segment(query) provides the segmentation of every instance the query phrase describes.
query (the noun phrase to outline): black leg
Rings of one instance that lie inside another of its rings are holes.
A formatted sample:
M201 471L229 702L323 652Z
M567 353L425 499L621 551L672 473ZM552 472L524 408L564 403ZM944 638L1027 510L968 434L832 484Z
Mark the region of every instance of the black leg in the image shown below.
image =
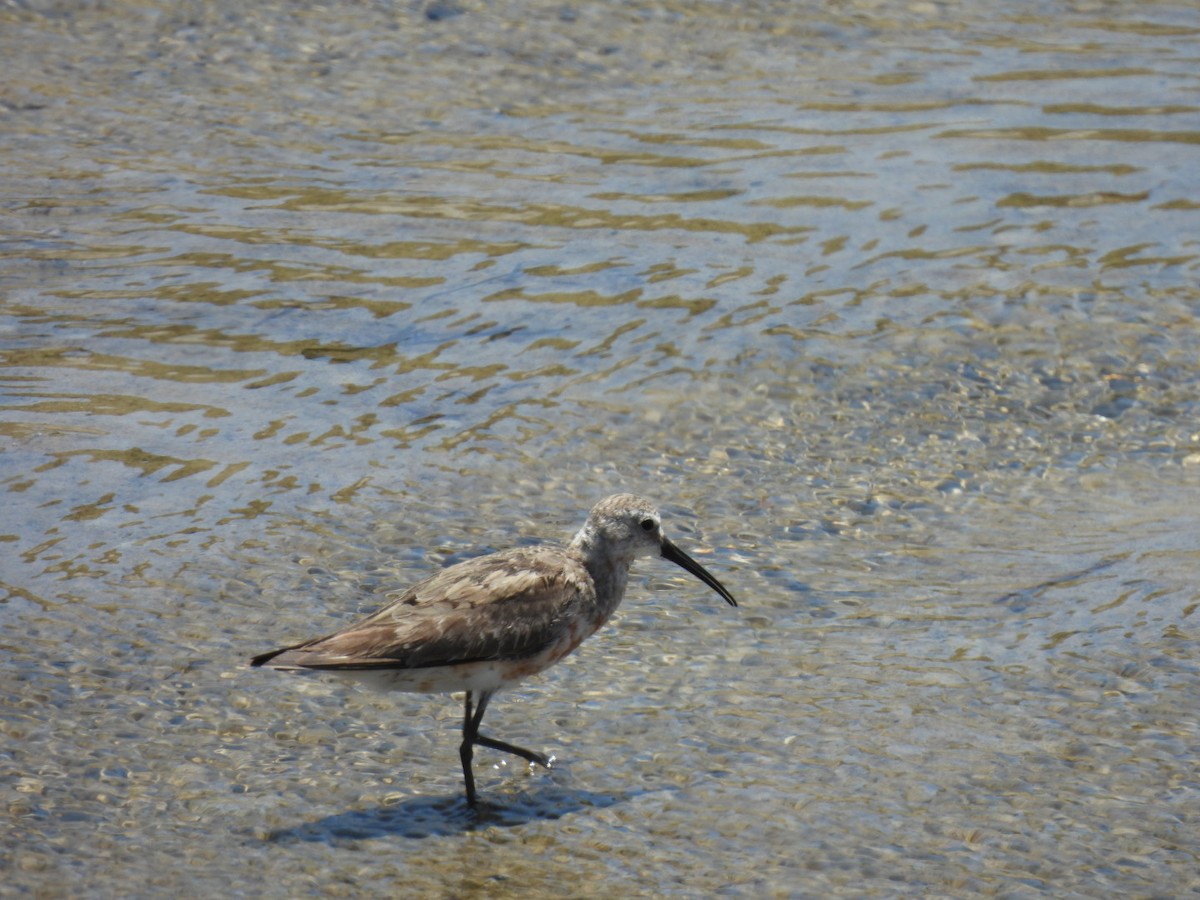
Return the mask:
M520 756L530 762L550 768L550 760L542 754L502 741L479 734L479 727L491 696L491 692L480 692L478 704L473 707L472 700L472 692L466 692L464 712L463 741L460 747L460 758L462 762L468 805L474 808L476 804L476 794L472 768L473 748L476 744Z
M538 764L546 768L550 768L550 760L542 754L502 741L482 735L476 735L474 743L522 757L530 762Z
M477 737L478 729L490 695L486 693L481 693L477 710L473 712L472 705L472 693L468 691L465 698L465 704L463 734L463 740L460 746L460 758L462 763L468 807L476 807L476 794L472 769L473 747Z

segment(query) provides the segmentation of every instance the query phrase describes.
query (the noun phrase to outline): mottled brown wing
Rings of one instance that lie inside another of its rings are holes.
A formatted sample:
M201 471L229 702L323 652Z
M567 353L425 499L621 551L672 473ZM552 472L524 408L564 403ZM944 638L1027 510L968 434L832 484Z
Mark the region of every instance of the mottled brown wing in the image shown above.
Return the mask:
M404 669L446 666L478 661L518 658L533 654L562 637L574 612L592 600L592 584L580 561L556 548L533 548L507 551L470 560L444 570L404 592L374 614L335 633L255 658L252 664L323 669Z

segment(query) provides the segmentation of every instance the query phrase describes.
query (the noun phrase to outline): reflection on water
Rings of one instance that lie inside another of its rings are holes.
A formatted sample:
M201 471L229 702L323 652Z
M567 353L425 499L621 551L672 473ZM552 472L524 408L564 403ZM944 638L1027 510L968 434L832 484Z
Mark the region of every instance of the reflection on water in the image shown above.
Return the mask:
M0 12L6 185L0 258L0 579L6 683L0 705L5 881L19 891L294 895L316 880L359 894L392 893L398 876L418 894L606 892L787 894L1178 893L1195 883L1194 819L1200 800L1192 496L1200 473L1199 388L1196 11L1188 7L897 5L479 4L465 1L323 12L210 4L197 8L24 6ZM460 827L452 750L458 706L444 698L378 698L320 682L266 684L240 665L250 653L380 605L382 593L474 552L569 535L595 499L620 488L658 498L686 544L746 602L736 618L709 609L683 581L651 562L641 566L620 620L569 663L496 706L505 735L564 760L551 774L479 766L483 792L504 802L495 820Z

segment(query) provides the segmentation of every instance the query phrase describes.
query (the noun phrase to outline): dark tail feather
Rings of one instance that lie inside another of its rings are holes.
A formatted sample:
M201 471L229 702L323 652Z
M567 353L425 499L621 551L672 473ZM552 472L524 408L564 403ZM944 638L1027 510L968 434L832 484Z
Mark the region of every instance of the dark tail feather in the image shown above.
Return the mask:
M259 667L267 663L276 657L293 648L289 647L284 647L255 656L250 661L251 667Z

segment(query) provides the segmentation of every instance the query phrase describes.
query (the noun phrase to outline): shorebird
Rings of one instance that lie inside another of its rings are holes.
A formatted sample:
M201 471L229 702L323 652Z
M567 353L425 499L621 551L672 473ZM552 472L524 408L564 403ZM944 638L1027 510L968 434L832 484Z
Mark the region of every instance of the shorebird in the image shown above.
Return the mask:
M547 756L479 733L482 718L494 693L542 671L571 653L610 618L623 598L631 565L639 557L661 556L693 574L736 608L736 600L720 581L663 535L659 511L648 501L632 494L616 494L598 502L568 547L544 546L506 550L458 563L407 589L373 614L334 633L252 657L251 665L287 670L316 670L356 680L378 689L407 692L466 692L460 752L468 807L477 805L472 765L474 746L483 746L514 755L549 769Z

